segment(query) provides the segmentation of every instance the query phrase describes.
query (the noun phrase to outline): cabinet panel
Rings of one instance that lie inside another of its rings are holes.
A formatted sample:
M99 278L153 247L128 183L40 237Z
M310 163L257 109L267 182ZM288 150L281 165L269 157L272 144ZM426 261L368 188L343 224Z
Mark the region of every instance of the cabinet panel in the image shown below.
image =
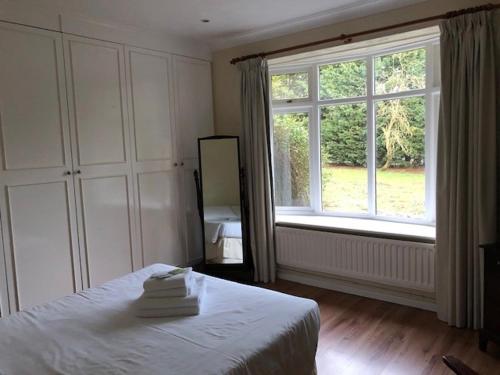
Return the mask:
M68 62L71 85L71 98L73 106L73 118L76 140L76 151L79 165L93 165L115 163L122 163L126 161L126 124L124 102L125 95L122 91L124 87L123 62L122 46L113 44L66 36L69 56Z
M182 245L179 238L179 232L177 210L177 182L175 170L144 173L138 175L139 206L140 212L140 232L145 266L155 263L165 263L173 265L183 264L185 261L182 250Z
M130 64L131 92L133 107L133 122L135 126L136 161L167 160L172 158L172 132L170 106L169 77L169 67L170 63L168 55L156 54L149 52L142 52L135 50L129 51Z
M80 178L80 188L83 226L87 265L89 286L93 287L117 277L125 275L133 270L133 247L131 233L131 225L129 193L127 176L112 176L110 177Z
M72 168L66 95L62 36L58 33L0 22L0 126L1 130L0 153L0 203L3 250L0 275L6 282L0 286L2 314L6 314L68 294L81 289L76 216L73 178L68 173Z
M175 149L175 132L173 126L173 110L172 83L170 79L171 59L169 55L153 51L135 48L127 48L127 70L129 86L129 111L133 127L132 136L136 139L132 144L134 156L132 162L136 204L136 225L138 237L138 244L142 251L142 262L146 265L158 262L176 265L185 263L185 253L179 224L178 167L179 163L173 160Z
M10 170L63 166L65 162L63 128L63 123L66 113L65 93L63 85L61 37L55 33L30 30L19 27L6 26L0 23L0 118L3 152L3 169Z
M70 195L65 181L58 182L13 186L7 188L11 242L11 250L16 278L16 294L18 302L18 308L22 309L73 293L77 290L76 279L79 271L74 268L76 252L72 251L70 207Z
M70 91L70 120L72 131L73 161L75 174L79 232L83 274L83 283L85 287L92 287L132 271L141 262L135 241L134 204L130 142L129 118L127 109L125 67L123 47L117 44L78 37L65 35L66 61L70 68L67 72Z
M175 88L176 112L176 126L178 131L180 144L179 152L181 159L196 158L198 153L197 146L197 139L201 137L206 137L214 134L213 117L212 85L211 74L211 66L209 62L183 57L174 57L174 64Z

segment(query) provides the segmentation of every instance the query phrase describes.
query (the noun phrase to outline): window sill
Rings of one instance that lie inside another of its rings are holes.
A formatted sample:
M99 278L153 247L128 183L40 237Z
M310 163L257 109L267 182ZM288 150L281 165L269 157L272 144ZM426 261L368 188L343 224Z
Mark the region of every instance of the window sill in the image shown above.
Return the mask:
M435 227L424 225L392 222L379 220L323 216L301 215L276 215L276 225L278 226L321 231L327 231L339 233L351 234L374 237L402 240L416 242L435 243Z

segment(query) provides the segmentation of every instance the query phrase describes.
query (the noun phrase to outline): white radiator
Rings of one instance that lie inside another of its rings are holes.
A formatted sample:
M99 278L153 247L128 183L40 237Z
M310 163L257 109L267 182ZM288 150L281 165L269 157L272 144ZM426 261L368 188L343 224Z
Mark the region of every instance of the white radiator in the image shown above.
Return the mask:
M288 266L300 269L379 283L391 286L427 292L434 292L435 266L435 248L433 244L420 243L324 232L282 227L276 227L277 262L279 265Z

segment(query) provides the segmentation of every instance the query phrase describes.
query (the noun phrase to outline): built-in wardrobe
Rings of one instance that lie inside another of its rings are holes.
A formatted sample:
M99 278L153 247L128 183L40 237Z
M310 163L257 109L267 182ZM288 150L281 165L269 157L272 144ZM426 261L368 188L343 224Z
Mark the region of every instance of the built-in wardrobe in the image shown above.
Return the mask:
M156 262L180 265L195 261L202 256L193 172L197 162L196 138L213 134L211 67L207 61L52 31L0 22L0 207L1 223L0 270L0 301L3 315L94 286Z

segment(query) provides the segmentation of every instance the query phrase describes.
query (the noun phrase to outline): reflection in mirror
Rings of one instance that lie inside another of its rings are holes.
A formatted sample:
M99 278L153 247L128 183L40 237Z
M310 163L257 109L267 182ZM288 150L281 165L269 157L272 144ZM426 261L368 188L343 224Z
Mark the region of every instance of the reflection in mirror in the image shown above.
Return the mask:
M209 264L243 264L243 250L242 231L240 183L238 141L237 137L199 139L200 164L203 210L203 219L205 239L205 262Z

